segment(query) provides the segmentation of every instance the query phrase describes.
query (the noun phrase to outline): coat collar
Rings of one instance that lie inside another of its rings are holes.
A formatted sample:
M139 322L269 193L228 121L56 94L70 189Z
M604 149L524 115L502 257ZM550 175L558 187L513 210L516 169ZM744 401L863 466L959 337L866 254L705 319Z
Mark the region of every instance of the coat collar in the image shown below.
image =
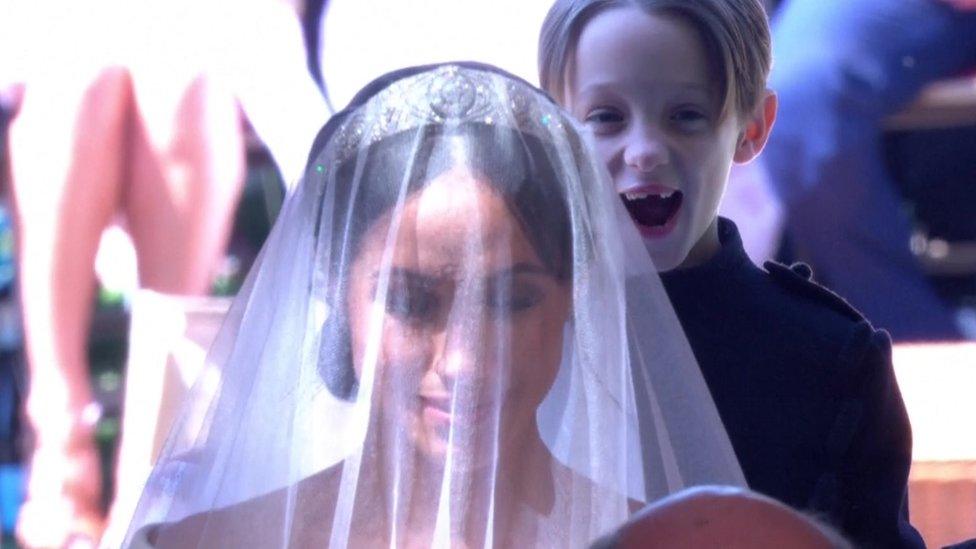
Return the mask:
M745 251L742 240L737 227L733 221L723 217L719 217L718 224L719 237L721 248L714 256L704 263L692 267L675 269L660 274L664 283L685 279L708 277L717 275L740 268L745 263L750 261Z

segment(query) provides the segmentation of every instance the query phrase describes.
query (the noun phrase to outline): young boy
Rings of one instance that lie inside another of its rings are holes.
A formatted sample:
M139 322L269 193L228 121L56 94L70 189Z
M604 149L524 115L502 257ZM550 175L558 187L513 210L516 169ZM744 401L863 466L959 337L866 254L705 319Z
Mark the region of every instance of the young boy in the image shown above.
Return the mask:
M891 366L889 338L839 297L814 282L806 265L785 266L770 262L758 269L746 256L735 224L716 215L732 162L748 162L760 153L773 124L777 105L775 95L764 87L771 62L768 22L759 0L557 0L543 26L540 42L541 85L591 129L595 143L659 270L711 391L750 487L795 507L821 514L860 545L888 547L923 547L922 540L908 521L906 487L911 455L911 430Z

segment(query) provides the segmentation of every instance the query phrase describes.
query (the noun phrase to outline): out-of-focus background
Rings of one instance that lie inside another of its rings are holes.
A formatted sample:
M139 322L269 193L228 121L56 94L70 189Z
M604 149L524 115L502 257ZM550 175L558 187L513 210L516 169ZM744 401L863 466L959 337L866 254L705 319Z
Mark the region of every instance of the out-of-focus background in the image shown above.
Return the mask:
M59 517L83 517L74 530L100 532L115 501L107 536L117 535L166 432L164 427L192 379L226 308L268 233L286 193L299 176L314 131L370 79L397 67L454 59L489 61L535 82L536 36L550 1L243 0L239 2L90 0L64 1L0 0L0 518L4 547L14 547L14 528L44 530ZM772 1L775 68L771 83L780 92L782 112L769 149L758 162L735 169L722 212L737 221L753 260L808 261L821 281L835 288L895 338L895 368L914 428L915 448L910 490L912 518L932 547L976 536L976 308L976 40L954 40L952 32L976 37L976 17L964 0L912 2L869 0L858 10L825 0ZM832 32L844 33L852 50L861 37L880 50L875 58L822 49ZM872 24L871 16L891 22L933 20L903 35ZM35 451L37 476L28 484L28 466Z

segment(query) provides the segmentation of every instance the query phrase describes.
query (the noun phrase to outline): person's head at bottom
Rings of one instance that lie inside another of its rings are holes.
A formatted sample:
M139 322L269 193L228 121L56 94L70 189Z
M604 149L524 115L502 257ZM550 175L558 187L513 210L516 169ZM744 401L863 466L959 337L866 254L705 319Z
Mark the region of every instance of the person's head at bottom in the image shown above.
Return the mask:
M663 549L694 547L699 548L720 547L724 549L845 549L853 547L841 535L828 526L777 501L757 493L737 488L709 486L688 489L648 506L615 531L594 543L590 549L625 549L632 548Z

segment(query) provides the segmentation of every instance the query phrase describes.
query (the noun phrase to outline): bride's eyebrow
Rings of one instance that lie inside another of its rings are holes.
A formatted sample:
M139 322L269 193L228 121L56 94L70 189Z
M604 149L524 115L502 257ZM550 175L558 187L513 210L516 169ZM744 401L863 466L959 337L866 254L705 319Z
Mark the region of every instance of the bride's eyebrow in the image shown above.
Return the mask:
M491 279L506 278L513 278L518 275L552 276L551 272L543 266L531 263L520 262L510 267L493 272L490 276Z
M435 286L444 276L432 276L408 269L399 267L391 267L388 272L388 276L390 281L404 282L412 286L419 286L425 288ZM380 281L383 274L383 270L379 270L373 273L372 277L374 284Z
M431 288L446 280L451 279L454 272L446 269L433 275L418 272L410 269L399 267L391 267L388 271L389 280L421 288ZM552 273L543 266L525 262L520 262L511 266L490 273L486 278L493 280L509 278L514 278L519 275L542 276L552 277ZM375 286L380 280L383 274L381 269L372 274L371 278Z

